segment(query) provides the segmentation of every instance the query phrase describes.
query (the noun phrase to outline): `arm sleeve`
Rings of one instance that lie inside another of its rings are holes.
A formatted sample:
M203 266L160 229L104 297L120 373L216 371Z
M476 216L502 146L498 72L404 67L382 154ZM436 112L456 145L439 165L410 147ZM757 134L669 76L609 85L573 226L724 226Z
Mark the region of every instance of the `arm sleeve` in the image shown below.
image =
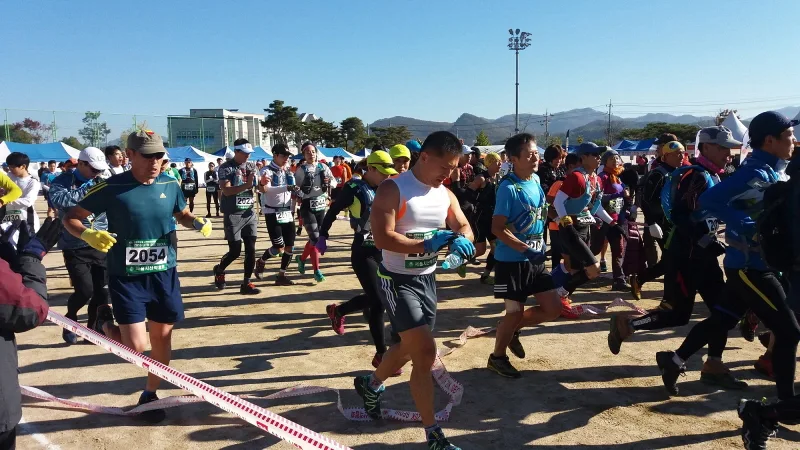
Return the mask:
M355 189L349 184L345 184L345 186L331 205L328 210L324 218L320 227L320 235L327 237L329 237L329 231L335 220L338 213L347 208L354 202L355 196Z
M106 201L106 197L109 189L112 189L105 180L102 180L88 189L84 198L78 202L78 206L79 206L96 215L106 212L107 205L112 202Z
M285 186L271 186L271 178L265 174L264 177L266 180L265 188L265 192L271 194L278 194L286 192L288 190L288 186L284 185Z
M22 196L14 201L15 205L23 207L32 207L37 199L40 187L41 186L38 180L32 179L32 181L22 192Z
M324 169L325 176L329 178L330 180L330 187L331 189L336 188L338 184L330 169L330 168L326 165L325 164Z
M14 272L5 260L0 259L0 276L4 281L0 286L0 330L16 333L25 332L38 326L45 320L49 307L45 300L47 293L45 281L45 270L40 261L30 256L21 256L18 261L17 268L20 273Z
M751 189L750 183L755 177L759 181L769 181L757 175L758 172L743 170L739 169L729 177L702 193L699 198L699 202L701 207L708 210L711 215L733 226L750 217L746 212L736 208L731 205L732 201Z
M50 199L51 204L56 208L61 210L65 210L78 204L78 201L85 195L91 184L87 182L78 189L72 189L72 176L67 175L65 176L60 176L51 182Z
M570 197L562 190L564 189L560 189L556 194L554 199L553 206L555 208L558 218L560 218L568 215L566 209L565 203Z
M22 194L22 190L4 173L0 173L0 186L6 193L0 198L3 202L3 204L7 204L19 198Z
M606 209L601 208L597 210L596 216L599 218L604 222L608 224L609 224L615 220L608 214L608 212L604 210Z

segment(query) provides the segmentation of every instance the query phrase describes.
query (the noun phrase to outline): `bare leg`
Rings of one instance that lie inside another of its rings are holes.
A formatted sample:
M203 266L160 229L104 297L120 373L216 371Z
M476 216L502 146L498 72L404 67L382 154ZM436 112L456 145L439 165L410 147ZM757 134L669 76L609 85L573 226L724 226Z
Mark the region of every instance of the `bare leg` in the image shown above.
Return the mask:
M523 313L521 321L518 328L534 326L543 323L555 320L560 315L562 308L561 302L556 289L534 295L537 305L528 309Z
M151 347L150 357L155 360L165 365L169 365L171 358L171 336L174 324L166 324L149 321L150 329L150 335ZM149 373L146 385L146 390L150 392L155 392L158 388L161 382L161 378Z
M518 308L520 308L519 311L509 312L507 307L505 316L500 322L497 327L495 345L493 355L498 358L506 356L506 350L513 337L515 331L519 328L523 318L523 313L521 309L524 305L518 303L511 300L506 300L506 302L513 302L519 304Z

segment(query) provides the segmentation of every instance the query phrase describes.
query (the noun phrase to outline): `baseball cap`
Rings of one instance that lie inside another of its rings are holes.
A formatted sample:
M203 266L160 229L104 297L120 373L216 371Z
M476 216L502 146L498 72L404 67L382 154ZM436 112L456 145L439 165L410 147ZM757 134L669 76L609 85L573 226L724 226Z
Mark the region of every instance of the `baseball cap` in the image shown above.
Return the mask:
M246 144L242 144L234 146L234 150L236 151L240 151L244 153L250 154L254 152L254 150L251 144L249 143L244 143Z
M93 168L100 171L108 170L109 168L104 152L98 148L94 147L87 147L79 152L78 160L86 162Z
M405 145L400 144L396 144L389 149L389 154L393 160L402 157L408 158L410 160L411 156L410 151Z
M394 169L393 160L389 153L382 151L373 151L367 158L367 165L375 167L381 173L388 176L397 175L398 172Z
M74 158L70 158L63 163L66 164L77 165L78 161L78 160Z
M698 138L698 143L703 143L716 144L726 148L740 147L743 143L733 138L731 130L723 126L714 126L712 127L707 127L700 130Z
M595 154L599 155L601 149L593 142L584 142L577 147L576 154L579 156L590 154Z
M768 136L773 135L778 135L787 129L796 126L800 121L788 119L785 115L775 111L767 111L759 114L752 119L749 128L749 136L752 141L761 141Z
M462 145L462 155L468 155L472 153L472 149L468 146L466 145Z
M189 157L185 158L184 163L192 162L191 158L187 158Z
M420 152L421 150L421 144L416 140L409 140L405 145L410 151L411 152Z
M279 143L280 144L276 144L272 147L271 152L273 156L282 155L291 155L290 151L289 151L287 146Z
M142 154L166 153L162 138L155 132L148 130L138 130L138 131L129 135L127 139L127 148Z
M604 152L602 153L601 158L601 162L604 164L609 159L620 155L619 154L616 150L610 148L606 148Z
M662 153L665 154L676 152L685 152L685 147L679 142L675 141L671 141L663 145L661 149Z
M471 154L473 154L479 157L480 157L481 153L480 149L477 147L472 147L471 150Z

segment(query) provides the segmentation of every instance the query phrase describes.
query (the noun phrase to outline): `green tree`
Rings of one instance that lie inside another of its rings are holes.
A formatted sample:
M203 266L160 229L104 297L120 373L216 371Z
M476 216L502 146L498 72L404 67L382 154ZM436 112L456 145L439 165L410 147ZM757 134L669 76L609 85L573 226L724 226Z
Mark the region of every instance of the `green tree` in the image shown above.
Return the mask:
M551 134L545 142L545 147L552 145L562 145L562 141L560 136L552 136Z
M365 140L367 136L366 129L362 120L357 117L348 117L340 122L340 129L344 138L346 150L349 150L349 143L352 142L353 149L360 150L365 147Z
M485 132L486 131L481 130L477 135L475 145L478 146L487 146L491 145L491 143L488 136Z
M298 108L296 107L285 105L284 101L280 100L274 100L265 111L267 114L266 120L262 121L262 126L271 131L274 140L278 143L288 144L292 135L302 131L303 126L298 117Z
M100 146L103 141L107 142L107 138L111 131L105 122L100 122L99 119L101 115L100 111L93 112L87 111L84 118L82 120L85 125L78 133L88 145L96 147Z
M593 142L599 146L605 146L609 145L606 139L600 138L599 139L595 139Z
M24 129L22 122L0 126L0 141L5 141L30 144L34 143L34 136Z
M393 127L373 127L371 128L374 138L369 141L373 142L370 146L376 143L380 144L386 147L390 147L399 143L404 143L411 139L412 133L404 126L397 126Z
M620 131L617 136L622 139L628 139L639 140L653 138L657 137L665 133L671 133L676 135L681 142L693 142L700 128L698 125L680 124L673 124L662 122L649 123L640 129L625 129Z
M77 138L73 136L69 136L62 139L63 143L79 150L83 150L86 146L81 143L78 138Z
M42 143L51 139L53 127L51 124L43 124L40 122L26 117L21 123L22 129L28 132L32 136L33 143L38 144Z

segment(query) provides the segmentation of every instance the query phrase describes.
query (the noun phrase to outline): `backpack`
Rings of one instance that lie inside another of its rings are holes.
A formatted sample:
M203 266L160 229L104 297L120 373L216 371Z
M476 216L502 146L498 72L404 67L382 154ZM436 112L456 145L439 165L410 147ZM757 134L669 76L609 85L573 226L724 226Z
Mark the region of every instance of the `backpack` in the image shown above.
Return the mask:
M696 170L702 173L706 179L706 182L709 187L713 185L713 181L705 168L699 165L693 165L689 166L682 166L676 169L666 177L663 187L661 191L660 200L665 217L670 223L674 223L671 218L671 211L676 199L680 183L691 170Z
M761 255L765 263L774 270L781 272L787 272L794 269L796 257L794 251L791 202L800 176L796 176L787 181L779 181L771 185L764 191L763 204L763 210L756 219L756 238L759 245Z

